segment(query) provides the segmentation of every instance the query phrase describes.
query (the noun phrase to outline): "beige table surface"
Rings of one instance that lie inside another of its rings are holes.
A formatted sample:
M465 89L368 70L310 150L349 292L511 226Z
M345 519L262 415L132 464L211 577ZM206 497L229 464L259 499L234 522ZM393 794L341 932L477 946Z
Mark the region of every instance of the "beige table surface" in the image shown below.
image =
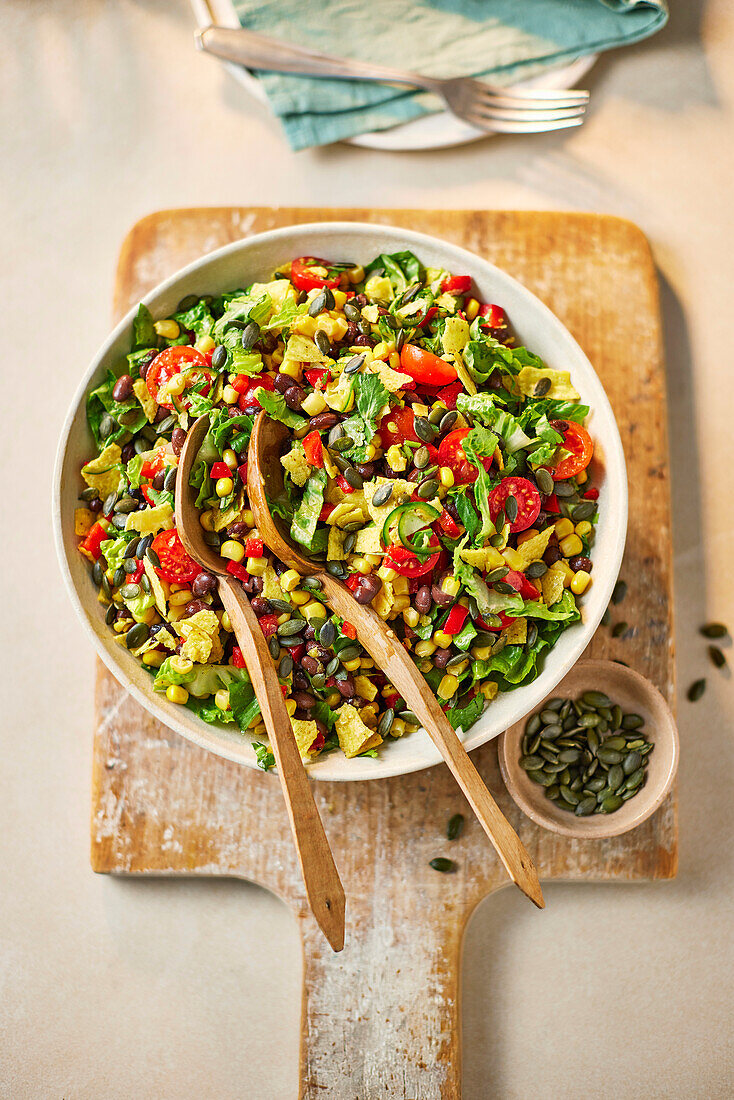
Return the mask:
M3 678L0 784L0 1097L114 1100L233 1098L288 1100L296 1096L300 958L295 922L278 900L258 888L233 882L122 881L92 876L87 858L93 657L61 586L49 529L48 484L59 424L78 377L108 329L114 262L121 239L133 220L158 207L200 204L264 204L559 208L603 211L632 218L649 234L661 272L671 401L681 741L680 877L667 885L549 887L543 918L510 891L485 904L472 922L465 953L465 1099L553 1099L573 1091L591 1098L722 1098L734 1095L731 1025L733 942L731 679L709 667L696 626L709 617L734 623L733 419L734 223L734 6L730 0L671 0L672 23L657 39L600 61L590 80L592 104L588 123L572 136L494 139L467 148L424 155L381 154L342 146L293 156L270 118L213 61L193 54L191 12L183 0L6 0L0 8L0 160L2 369L3 575L0 620ZM698 706L685 702L686 685L706 673L709 687Z

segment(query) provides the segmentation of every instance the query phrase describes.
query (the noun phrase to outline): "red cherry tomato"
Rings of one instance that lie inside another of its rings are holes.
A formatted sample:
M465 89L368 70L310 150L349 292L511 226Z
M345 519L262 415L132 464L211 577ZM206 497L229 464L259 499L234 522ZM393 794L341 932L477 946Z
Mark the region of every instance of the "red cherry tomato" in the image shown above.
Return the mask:
M303 445L306 459L310 465L316 468L323 468L324 464L323 447L319 431L313 429L303 440Z
M441 285L442 292L448 293L456 296L465 295L471 290L471 277L467 276L451 275Z
M204 356L195 348L188 345L180 345L167 348L156 356L150 365L145 380L148 391L156 402L172 410L174 406L171 396L159 400L159 394L163 386L175 376L185 370L186 374L186 388L189 388L203 379L208 383L201 392L205 394L209 392L213 376L207 368L207 362ZM182 398L182 404L184 408L188 407L186 400Z
M570 453L558 463L552 472L554 479L562 480L574 477L588 466L594 453L594 446L592 438L586 428L572 421L551 421L551 427L560 432L564 437L562 448Z
M232 653L232 664L237 668L245 668L246 666L244 658L240 648L237 646L233 646Z
M422 577L433 571L437 564L441 555L441 551L437 536L432 533L428 544L437 550L424 561L419 560L415 554L401 546L389 546L385 559L385 565L402 575L411 578Z
M254 378L250 379L247 387L240 395L238 402L240 410L245 411L253 411L262 407L255 394L260 387L270 392L274 391L274 381L265 373Z
M306 368L303 372L306 379L311 386L315 388L326 385L331 377L329 369L325 368Z
M177 532L175 528L158 533L154 539L151 548L158 557L161 566L155 570L169 583L187 583L194 580L197 575L202 571L200 566L189 556L182 544Z
M536 600L540 597L540 592L532 582L522 573L518 571L511 570L503 577L503 581L509 584L516 589L523 599L528 600Z
M458 380L439 390L436 394L436 398L442 402L448 410L452 410L456 409L458 395L465 391L462 381Z
M293 260L291 264L291 282L300 290L308 291L328 287L332 289L338 287L340 280L340 275L329 268L329 264L323 260L312 257L302 257ZM325 268L328 273L327 278L313 272L314 267Z
M477 480L478 474L476 467L468 460L463 449L462 441L469 433L469 428L458 428L449 433L441 442L438 449L439 465L450 468L454 475L454 484L470 484ZM482 459L485 470L489 471L493 461L493 455Z
M166 451L168 445L164 444L154 449L153 455L142 463L140 471L141 477L152 480L163 468L164 462L163 457Z
M382 448L386 450L392 445L401 443L405 441L420 442L414 430L414 415L411 409L407 407L397 407L384 416L380 423L379 434Z
M540 494L537 489L528 479L520 477L506 477L489 495L489 504L491 519L495 521L500 511L504 509L509 495L513 496L517 502L518 512L516 520L509 526L512 533L517 533L530 528L539 514L541 506Z
M405 344L402 349L400 355L401 370L417 382L442 386L453 381L457 378L457 371L455 366L429 351L413 344Z
M460 527L446 509L444 509L437 520L437 524L446 535L451 538L457 538L460 533Z

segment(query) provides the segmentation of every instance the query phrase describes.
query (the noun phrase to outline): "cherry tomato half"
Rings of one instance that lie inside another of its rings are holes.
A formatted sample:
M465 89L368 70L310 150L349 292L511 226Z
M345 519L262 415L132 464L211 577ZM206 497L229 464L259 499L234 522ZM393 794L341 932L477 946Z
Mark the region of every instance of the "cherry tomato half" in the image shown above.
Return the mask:
M561 447L570 453L558 463L552 472L554 479L562 480L574 477L588 466L594 453L594 446L592 438L586 428L572 421L551 421L551 426L565 437Z
M439 465L450 468L454 475L454 484L470 484L477 480L478 474L476 467L468 460L463 449L462 441L469 433L469 428L458 428L446 435L439 445L438 453L439 457ZM493 456L482 458L484 469L489 471L493 461Z
M326 261L313 257L300 257L292 261L290 278L292 283L300 290L308 291L328 287L332 289L338 287L340 280L339 272L334 272ZM327 271L327 277L313 271L313 268L321 268Z
M522 573L518 571L510 570L503 578L504 582L509 584L526 600L536 600L540 597L540 593L537 587Z
M405 344L402 349L400 355L401 370L419 383L434 384L440 386L446 385L457 378L457 371L455 366L429 351L413 344Z
M518 507L517 517L510 527L511 533L518 533L530 528L538 516L541 508L541 502L540 495L536 487L526 478L512 476L504 478L500 483L489 495L489 504L491 519L495 521L500 511L505 508L508 497L512 495L516 500Z
M414 430L414 415L411 409L407 407L396 407L383 417L378 431L382 448L386 449L395 444L400 444L405 441L420 442Z
M172 398L164 396L159 400L159 395L163 386L182 371L186 370L186 389L205 379L207 383L202 392L208 394L213 376L207 368L207 361L197 349L188 345L179 345L166 348L154 358L148 370L145 381L149 393L158 404L170 409L174 407ZM189 407L186 400L182 399L183 408Z
M422 577L432 572L439 560L441 553L439 541L436 535L432 534L429 540L429 545L437 547L434 553L424 561L419 560L415 554L401 546L390 546L385 557L385 565L403 576L410 578Z
M465 295L471 290L471 285L472 281L470 276L465 276L453 275L445 279L441 286L442 292L448 293L456 296Z
M190 557L184 548L176 529L172 528L161 532L155 536L151 548L158 557L161 567L156 567L156 571L169 583L187 583L194 580L203 569Z
M274 383L272 378L266 374L264 374L250 379L246 389L240 393L238 404L241 411L252 411L261 408L260 402L255 395L256 391L261 387L270 392L274 391Z

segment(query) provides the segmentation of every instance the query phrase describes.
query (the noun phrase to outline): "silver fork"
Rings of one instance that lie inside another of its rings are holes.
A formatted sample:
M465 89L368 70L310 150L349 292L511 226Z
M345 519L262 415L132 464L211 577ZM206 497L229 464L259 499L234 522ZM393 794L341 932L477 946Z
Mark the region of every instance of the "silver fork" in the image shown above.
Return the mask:
M436 79L415 73L313 51L245 30L211 25L194 32L197 48L227 61L238 63L251 69L293 73L315 77L371 81L410 85L438 95L453 114L480 130L504 133L530 133L556 130L581 125L590 94L586 91L508 90L471 78Z

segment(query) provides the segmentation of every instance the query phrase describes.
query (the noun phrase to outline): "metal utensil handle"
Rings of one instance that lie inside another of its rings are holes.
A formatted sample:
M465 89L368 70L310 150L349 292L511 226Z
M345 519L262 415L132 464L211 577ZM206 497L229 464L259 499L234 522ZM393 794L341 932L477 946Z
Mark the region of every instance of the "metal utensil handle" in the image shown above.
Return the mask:
M298 74L323 78L350 79L406 84L432 90L435 82L423 76L378 65L316 52L243 29L209 26L195 31L195 40L198 48L222 59L241 64L249 68Z

